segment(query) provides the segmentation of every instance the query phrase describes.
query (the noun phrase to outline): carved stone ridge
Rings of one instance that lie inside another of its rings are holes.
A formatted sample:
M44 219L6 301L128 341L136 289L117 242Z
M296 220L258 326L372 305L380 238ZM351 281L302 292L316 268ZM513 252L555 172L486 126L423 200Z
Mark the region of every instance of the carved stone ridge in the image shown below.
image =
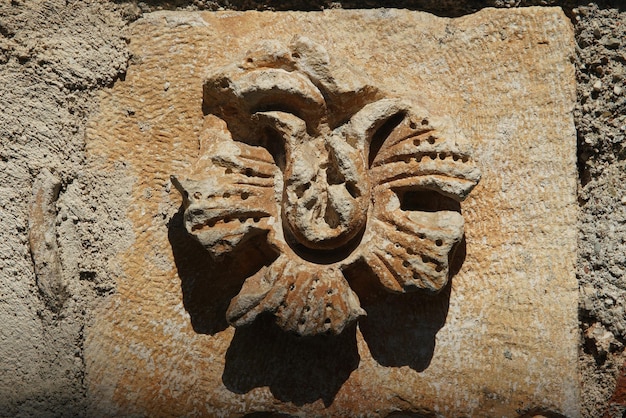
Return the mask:
M354 69L332 63L325 48L306 38L296 36L288 46L276 41L264 41L248 52L241 62L227 67L206 79L203 88L203 106L207 127L201 139L201 154L188 180L171 179L183 196L185 229L215 258L254 242L253 237L266 239L274 254L260 270L246 279L227 310L227 320L237 328L250 323L263 312L273 314L280 328L300 335L339 334L359 317L366 314L346 277L346 270L358 264L372 273L382 287L392 292L439 292L449 281L450 260L463 237L464 221L459 206L481 178L469 152L462 147L463 138L448 118L431 115L426 109L399 99L390 98Z

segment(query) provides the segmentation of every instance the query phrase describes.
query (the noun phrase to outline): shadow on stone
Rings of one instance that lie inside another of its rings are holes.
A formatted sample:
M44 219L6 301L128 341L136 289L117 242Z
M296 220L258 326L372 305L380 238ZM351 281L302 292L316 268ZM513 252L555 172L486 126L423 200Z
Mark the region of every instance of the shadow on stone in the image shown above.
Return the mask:
M429 411L419 412L412 412L396 411L398 412L393 412L385 417L386 418L433 418L437 417L437 413Z
M534 418L538 417L549 418L566 418L566 416L556 412L551 411L541 408L532 408L525 412L520 415L519 418Z
M448 314L452 277L458 273L465 258L466 245L463 239L450 262L450 281L438 294L422 292L395 294L387 292L378 285L368 267L364 265L357 265L354 269L345 272L351 285L358 295L362 306L367 311L367 317L360 318L359 327L373 357L381 366L392 367L408 366L419 372L424 371L429 366L434 354L436 333L444 326Z
M236 393L246 393L255 388L267 386L276 399L298 405L311 403L321 399L327 407L331 405L335 396L343 384L358 366L360 360L356 344L356 326L347 327L342 334L335 336L298 337L284 332L275 324L272 315L261 315L251 326L237 329L226 355L225 369L222 378L223 382L228 389Z
M358 366L360 361L356 341L356 324L351 326L338 336L301 337L286 333L277 326L271 314L260 315L251 325L237 329L226 354L226 362L222 380L227 388L236 393L246 393L255 388L268 386L276 399L300 405L322 400L326 406L330 406L340 388ZM385 291L377 282L368 266L358 263L344 272L368 316L360 319L359 327L374 359L382 366L395 367L408 366L417 371L424 371L430 364L434 353L436 333L446 324L452 280L437 294L420 293L394 294ZM184 308L189 312L194 330L199 333L212 335L227 328L226 311L231 300L239 291L245 279L275 260L276 255L265 242L265 237L219 260L212 259L205 249L184 230L182 208L169 222L168 236L181 282ZM465 258L465 240L463 240L451 260L450 278L458 273Z
M429 366L434 353L436 334L445 323L448 309L450 290L450 283L441 292L434 296L416 293L396 295L390 294L382 296L372 303L362 304L369 315L360 321L360 329L367 343L373 358L383 366L399 367L406 365L417 371L421 372Z
M204 248L188 234L183 225L183 208L169 220L168 229L168 236L181 284L183 296L183 304L190 316L192 326L195 332L212 335L227 328L226 311L232 298L240 291L243 281L258 270L267 262L271 262L276 257L266 243L264 238L257 243L246 245L245 251L235 251L230 255L219 260L214 260Z

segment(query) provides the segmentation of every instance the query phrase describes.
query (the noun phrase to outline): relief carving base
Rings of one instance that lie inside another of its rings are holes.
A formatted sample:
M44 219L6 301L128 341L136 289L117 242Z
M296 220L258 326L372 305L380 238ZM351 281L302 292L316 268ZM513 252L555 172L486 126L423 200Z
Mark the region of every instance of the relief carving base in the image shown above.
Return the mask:
M296 36L288 46L275 41L264 41L249 51L242 60L211 75L204 83L203 102L205 125L200 141L200 155L187 179L171 178L183 197L185 229L215 258L226 256L239 246L254 245L252 238L266 239L274 254L259 271L247 278L227 309L227 320L236 327L248 325L263 313L272 313L281 329L301 335L337 334L366 313L346 276L346 270L356 267L370 272L387 291L399 293L418 291L437 294L450 279L450 261L463 237L464 222L459 206L481 177L451 119L434 115L416 104L388 97L361 73L342 64L334 64L323 47L306 38Z

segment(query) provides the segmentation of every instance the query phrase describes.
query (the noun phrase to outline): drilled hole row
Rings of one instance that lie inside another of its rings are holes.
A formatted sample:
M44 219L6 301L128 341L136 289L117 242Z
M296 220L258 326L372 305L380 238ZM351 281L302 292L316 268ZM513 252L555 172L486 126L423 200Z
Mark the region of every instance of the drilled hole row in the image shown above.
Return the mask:
M431 153L425 153L416 157L412 158L408 157L401 160L408 164L412 161L421 162L424 157L429 158L432 160L440 159L438 160L444 160L447 158L452 158L455 162L460 160L465 163L469 161L469 157L467 156L455 154L445 153L441 153L433 152Z
M443 270L443 266L442 266L435 260L423 255L420 256L422 262L425 264L431 263L435 265L435 269L438 273ZM403 260L402 264L405 268L409 268L411 266L411 262L408 260ZM406 251L408 255L416 255L415 251L411 248L407 248ZM443 245L443 240L439 239L435 240L435 245L439 246L439 247ZM395 247L399 249L400 245L396 243ZM420 234L420 238L424 238L423 234Z
M423 280L423 277L417 272L413 272L412 278L417 281L419 281ZM437 264L435 268L435 269L437 272L441 272L443 270L443 266Z
M439 247L443 245L443 240L439 239L435 240L435 245ZM415 254L415 251L411 248L410 247L406 249L406 250L408 254L413 255ZM426 235L422 233L418 233L417 236L420 239L426 239ZM402 246L398 243L393 244L396 248L400 248Z
M409 123L409 127L412 129L417 129L417 122L416 122L412 120ZM424 126L429 124L429 122L427 118L423 118L421 121L421 125L423 125Z
M289 290L291 291L295 290L296 286L295 282L291 282L288 287ZM331 295L334 294L334 290L333 289L329 289L326 291L327 295ZM316 284L319 280L320 279L315 279ZM314 290L314 288L311 288L311 290Z
M250 193L245 191L239 194L239 196L242 200L246 200L250 197ZM202 198L202 194L199 192L195 192L193 195L194 199L198 200ZM226 192L222 194L222 197L226 199L233 197L232 193ZM207 195L206 199L210 199L215 198L215 195Z
M288 291L293 291L297 288L295 282L291 282L288 287ZM311 311L311 307L307 305L305 305L303 309L305 313L307 313ZM329 288L326 292L329 296L334 294L334 290ZM326 304L326 308L329 309L333 307L332 303L331 302L327 302ZM329 324L331 323L331 319L329 318L325 318L324 322L325 324ZM307 320L305 318L301 318L299 321L300 324L304 324ZM285 303L283 301L280 305L284 308L285 307ZM319 282L319 278L314 280L315 283ZM314 288L310 289L314 291Z
M421 256L421 259L424 264L432 263L436 266L435 270L439 272L444 268L440 265L440 264L433 260L425 256ZM404 260L402 264L403 266L407 268L411 266L411 262L407 260Z
M433 259L422 255L422 260L425 264L427 263L431 263L435 265L435 270L436 272L440 272L443 270L443 266L440 263Z
M437 272L441 272L444 268L442 265L438 264L433 262L433 263L435 266L435 271ZM416 279L416 280L421 278L418 272L413 272L413 278ZM426 261L425 264L428 264Z
M229 223L233 221L237 221L241 223L245 223L249 221L251 219L253 223L257 223L260 222L261 218L259 217L248 218L249 217L226 217L220 220L211 220L207 222L208 227L212 227L214 226L218 223Z
M432 135L429 135L424 141L431 145L434 145L438 138ZM416 146L418 146L422 143L422 139L417 138L413 140L413 144Z
M254 171L250 168L246 168L243 172L244 175L248 177L252 177L254 175ZM227 168L224 170L225 174L232 174L233 172L232 168Z

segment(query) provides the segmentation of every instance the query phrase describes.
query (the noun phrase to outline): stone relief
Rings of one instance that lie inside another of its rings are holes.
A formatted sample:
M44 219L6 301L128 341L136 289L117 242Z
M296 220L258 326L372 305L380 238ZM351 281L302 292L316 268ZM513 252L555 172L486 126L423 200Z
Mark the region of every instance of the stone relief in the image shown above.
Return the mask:
M223 257L240 246L255 245L253 238L264 238L275 253L259 271L247 278L225 312L228 320L235 328L249 324L263 313L272 314L280 328L304 336L339 333L366 313L346 276L346 270L358 265L370 271L384 289L396 293L414 292L437 293L448 284L451 257L463 238L464 220L459 206L478 182L481 174L463 145L463 138L448 118L435 116L416 104L388 97L356 69L333 63L324 48L305 37L296 37L288 46L276 41L264 41L247 53L242 62L224 68L204 81L203 106L207 127L201 137L200 156L187 180L171 178L183 197L185 228L215 258Z

